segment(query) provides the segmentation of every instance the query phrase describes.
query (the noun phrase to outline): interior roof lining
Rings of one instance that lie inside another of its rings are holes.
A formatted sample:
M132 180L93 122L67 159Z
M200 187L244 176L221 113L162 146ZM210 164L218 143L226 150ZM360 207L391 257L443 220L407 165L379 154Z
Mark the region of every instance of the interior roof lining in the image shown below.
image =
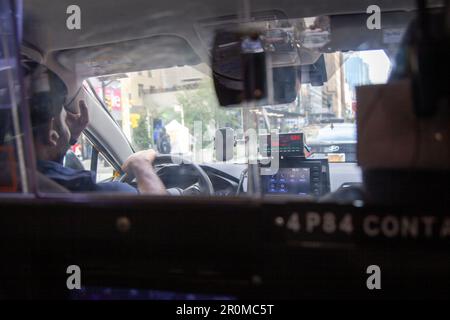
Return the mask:
M154 0L149 4L149 0L114 0L115 5L111 8L109 0L57 0L24 0L24 33L26 50L30 50L37 59L59 74L70 88L75 88L79 85L78 80L71 70L66 69L57 62L56 57L61 50L90 47L96 44L115 42L131 39L129 31L125 35L105 33L106 37L99 35L96 43L93 38L85 38L82 32L71 33L71 37L67 37L67 30L63 30L62 35L56 36L61 30L61 25L65 25L65 14L54 14L59 9L65 9L68 5L76 3L83 8L108 4L108 9L115 10L118 16L122 16L123 6L128 6L131 2L158 7L163 11L175 7L172 3L177 3L182 19L166 21L170 27L170 23L184 21L177 29L171 28L171 32L185 39L203 60L206 53L201 51L201 43L193 26L196 22L206 19L210 20L223 16L235 14L241 0L230 0L226 2L214 3L214 13L201 7L196 10L187 8L200 4L210 5L210 0L190 0L189 3L176 0ZM344 0L340 1L318 0L295 0L296 6L305 5L305 1L313 4L309 6L318 8L315 14L306 14L302 16L310 16L332 14L344 14L363 13L361 9L373 3L373 0ZM257 1L258 6L253 6L254 11L266 11L271 9L286 12L289 18L300 18L299 10L284 10L291 4L290 9L294 0L253 0L253 5ZM383 12L399 10L408 11L415 9L415 0L378 0ZM110 21L102 18L110 12L107 10L100 10L93 17L95 21ZM141 39L152 35L145 32L135 34L130 32L134 39ZM442 0L432 0L431 6L437 6L442 5ZM343 10L332 10L335 3L338 8ZM111 24L121 24L113 19ZM90 17L83 12L83 18ZM162 22L159 14L157 21ZM235 10L228 10L231 6ZM197 14L191 18L190 14ZM141 15L146 12L137 12Z
M155 0L151 2L140 0L115 0L115 5L111 7L110 0L60 0L56 2L49 0L25 0L25 32L26 40L41 50L44 56L50 52L79 47L85 47L102 43L117 42L134 38L140 38L152 35L154 30L159 30L163 33L175 33L188 39L196 35L192 27L197 21L205 19L214 19L223 16L236 14L240 0L230 0L225 3L215 3L211 6L211 0L191 0L187 3L176 0ZM337 14L364 13L368 5L372 4L373 0L344 0L340 1L320 0L276 0L253 0L252 5L253 11L277 10L283 12L290 18L297 18L327 14ZM75 2L82 8L82 30L70 31L65 29L66 14L55 14L60 10L65 13L66 6ZM402 10L410 10L415 8L415 0L378 0L383 11ZM108 5L108 10L97 10L103 6ZM42 8L51 8L51 10L42 10ZM86 30L96 30L90 33ZM132 2L136 6L129 6ZM91 11L97 9L95 14Z

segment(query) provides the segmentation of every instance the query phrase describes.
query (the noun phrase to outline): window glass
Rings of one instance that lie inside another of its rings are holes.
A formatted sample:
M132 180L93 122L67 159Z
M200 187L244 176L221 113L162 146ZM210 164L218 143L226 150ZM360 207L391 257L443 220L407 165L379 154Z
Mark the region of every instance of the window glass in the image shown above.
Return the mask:
M99 153L85 135L81 135L80 139L73 145L70 148L67 152L63 163L65 167L72 168L78 170L90 170L96 173L96 182L102 182L107 181L112 179L114 173L114 169L110 163L106 160L102 153ZM91 162L95 160L95 165Z
M294 89L294 97L290 103L271 103L251 108L239 104L232 108L220 107L209 61L185 65L135 69L120 68L120 73L112 73L89 77L88 82L129 141L135 151L153 149L160 155L168 154L178 156L203 166L217 169L227 176L231 170L222 165L236 165L234 174L236 184L218 183L216 194L240 194L239 187L247 177L245 169L252 158L248 129L256 129L258 142L257 157L261 157L263 134L275 130L280 134L302 134L306 159L350 164L345 167L333 166L334 171L344 170L344 180L333 181L334 189L338 183L361 183L361 174L356 165L356 123L357 101L356 88L363 85L382 84L387 82L400 38L383 49L368 45L362 48L342 49L345 45L332 43L333 36L342 37L341 30L333 31L331 18L326 16L294 19L272 19L265 17L260 21L241 24L245 27L252 26L261 30L265 53L272 56L272 84L275 91L280 84L274 80L286 66L294 70L294 77L281 85L282 90ZM186 186L187 181L173 168L161 175L164 184L169 187ZM199 35L205 42L207 48L211 50L213 32L206 26L199 25ZM226 141L227 159L223 158L222 150L217 145L218 133L231 132L231 140ZM277 187L271 188L284 191L286 186L275 178ZM310 186L307 196L313 193L312 181ZM332 179L340 172L331 172ZM328 186L318 193L323 195Z
M21 79L19 76L19 53L17 49L17 37L15 25L17 17L13 11L9 1L2 1L0 3L0 35L1 39L0 46L0 169L0 192L4 193L27 192L33 191L33 171L32 155L30 151L31 134L27 119L29 115L23 98L23 91ZM18 25L21 29L20 19L18 19Z
M139 72L129 72L119 79L114 75L115 80L107 85L105 101L114 119L121 124L123 131L129 133L128 137L136 150L154 148L161 153L181 154L190 158L197 156L196 161L215 162L214 138L217 130L228 127L238 133L243 130L243 109L224 109L219 106L210 74L198 72L206 65L157 69L151 71L155 76L142 85ZM346 143L350 144L340 161L347 162L356 162L356 126L355 122L356 102L356 86L386 83L391 67L390 60L383 50L367 50L356 52L340 52L324 54L324 63L328 73L328 80L320 85L299 84L296 100L290 104L263 107L270 129L278 129L280 133L304 132L315 156L323 156L327 145ZM234 162L245 162L245 144L236 136L236 145L234 149ZM89 79L97 92L102 92L102 82L97 78ZM203 139L201 145L194 143L196 135ZM133 92L138 92L138 99L134 100L130 98ZM112 107L110 101L121 101ZM267 126L261 116L262 127ZM145 91L144 86L155 88ZM262 110L254 110L259 116ZM195 132L197 123L200 132Z
M161 153L178 154L191 158L195 154L201 154L201 161L214 162L214 147L213 140L216 129L227 126L236 129L242 129L242 121L241 110L227 110L219 107L211 78L208 74L203 74L193 67L186 66L153 70L154 77L150 78L145 85L139 82L141 78L137 72L126 73L126 77L115 80L110 86L114 89L104 91L111 94L105 101L119 101L119 97L128 97L134 92L141 92L139 99L120 99L121 103L109 108L111 114L117 122L121 124L123 130L130 133L129 139L136 150L144 150L150 148L154 148ZM95 78L89 79L97 92L101 92L102 82ZM198 150L195 149L194 134L202 136L204 140ZM142 88L150 86L155 89L147 91ZM199 132L195 132L195 124L199 125ZM165 79L164 83L157 79Z
M104 156L100 153L98 159L96 177L96 181L99 182L103 182L108 181L112 179L114 174L114 169L110 163L106 160Z

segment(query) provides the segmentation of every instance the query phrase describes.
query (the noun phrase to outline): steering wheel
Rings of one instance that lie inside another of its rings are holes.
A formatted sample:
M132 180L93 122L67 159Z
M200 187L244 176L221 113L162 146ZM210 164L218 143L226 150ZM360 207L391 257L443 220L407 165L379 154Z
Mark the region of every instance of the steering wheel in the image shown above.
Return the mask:
M193 168L196 173L198 177L198 182L184 189L180 188L172 188L166 190L170 193L168 194L179 195L191 195L196 193L206 195L214 195L214 189L211 181L209 177L203 169L199 165L192 162L186 159L181 156L163 154L165 155L157 155L153 164L155 166L162 166L155 172L157 173L167 165L189 166ZM119 177L118 181L125 183L131 183L135 178L134 176L126 173Z

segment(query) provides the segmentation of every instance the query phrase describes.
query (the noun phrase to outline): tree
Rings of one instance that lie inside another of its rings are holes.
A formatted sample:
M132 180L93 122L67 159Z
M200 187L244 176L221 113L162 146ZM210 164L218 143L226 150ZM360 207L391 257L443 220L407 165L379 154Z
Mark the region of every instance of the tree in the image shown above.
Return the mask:
M211 81L205 81L200 84L198 89L194 90L184 91L178 94L177 97L179 104L183 106L184 110L185 125L188 127L190 132L193 132L195 121L201 121L202 125L202 134L204 135L208 133L208 125L213 124L215 129L223 127L231 127L236 129L241 127L240 110L238 109L226 109L219 106L213 86Z
M141 116L140 121L139 119L138 126L134 129L133 130L133 147L137 150L144 150L149 148L150 146L150 136L148 130L148 126L146 118L147 117Z

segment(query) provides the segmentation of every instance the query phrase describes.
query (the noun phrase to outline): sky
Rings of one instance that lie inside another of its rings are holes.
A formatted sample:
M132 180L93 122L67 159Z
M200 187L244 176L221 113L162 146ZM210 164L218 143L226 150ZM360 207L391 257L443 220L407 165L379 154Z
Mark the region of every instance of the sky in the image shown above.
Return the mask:
M369 78L373 84L386 83L389 75L391 64L389 59L383 50L373 50L369 51L361 51L356 54L363 59L369 66Z

